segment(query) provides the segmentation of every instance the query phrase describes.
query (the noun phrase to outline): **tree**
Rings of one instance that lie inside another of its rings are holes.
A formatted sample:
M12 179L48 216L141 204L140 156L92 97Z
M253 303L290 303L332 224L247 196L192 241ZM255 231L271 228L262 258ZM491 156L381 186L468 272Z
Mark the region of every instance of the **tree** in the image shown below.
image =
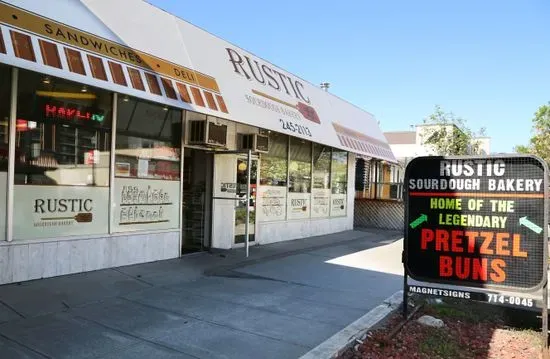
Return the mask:
M515 147L515 151L518 153L527 154L533 154L538 156L545 160L548 163L550 163L550 101L547 104L540 106L534 114L532 121L532 136L528 145L520 145Z
M457 117L452 113L447 113L437 104L434 111L429 117L424 120L424 125L422 135L424 139L424 143L428 145L432 148L436 155L466 155L480 152L481 143L474 139L479 136L485 136L485 129L481 128L477 134L468 128L464 119Z

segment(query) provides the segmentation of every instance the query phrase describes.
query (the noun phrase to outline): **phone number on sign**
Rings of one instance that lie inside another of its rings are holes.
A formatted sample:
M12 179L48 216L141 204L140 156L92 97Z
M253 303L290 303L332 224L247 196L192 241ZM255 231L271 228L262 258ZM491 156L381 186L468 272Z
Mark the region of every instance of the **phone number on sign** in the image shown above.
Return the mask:
M284 130L289 130L295 133L298 133L302 135L306 135L312 137L311 131L308 127L297 124L290 121L285 121L281 119L279 119L280 123L281 123Z
M533 299L523 298L519 297L502 295L494 294L488 294L488 302L491 303L496 303L513 305L518 306L529 307L533 307L534 303Z

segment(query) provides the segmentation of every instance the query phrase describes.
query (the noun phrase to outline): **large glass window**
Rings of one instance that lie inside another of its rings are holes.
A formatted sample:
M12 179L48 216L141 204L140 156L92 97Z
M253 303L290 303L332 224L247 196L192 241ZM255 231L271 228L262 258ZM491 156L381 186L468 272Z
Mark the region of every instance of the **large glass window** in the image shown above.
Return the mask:
M115 161L115 176L151 179L179 180L180 174L180 163L182 111L164 106L120 95L118 103L117 114L117 131Z
M11 88L11 68L0 64L0 212L0 241L5 240L6 228L6 201L7 179L8 151L9 127Z
M289 192L307 193L311 193L311 165L312 151L311 142L292 137L290 139L290 150L289 173Z
M260 172L261 177L260 181L260 185L269 186L287 186L287 174L288 152L288 137L285 135L271 132L269 140L270 142L269 149L269 153L262 155L261 161Z
M289 151L289 190L287 202L287 215L289 219L300 219L309 218L311 213L311 174L312 146L311 142L291 137Z
M327 217L330 212L330 199L331 191L330 193L331 177L331 149L330 147L318 144L313 144L313 178L312 201L312 208L311 217Z
M288 156L288 136L272 132L269 136L269 153L261 155L260 162L260 184L257 196L257 219L264 222L286 220L287 194Z
M112 94L107 91L77 83L19 69L16 129L14 208L14 239L55 238L63 236L104 234L108 232L109 210L109 177L112 107Z
M15 183L31 185L71 185L108 186L109 175L110 126L112 115L112 96L109 92L57 78L50 77L28 71L20 71L19 76L16 129L16 168Z
M180 202L180 167L182 123L182 111L122 95L119 95L117 106L117 124L114 191L115 195L115 210L112 219L112 228L116 232L178 228L179 224Z
M330 211L330 216L345 216L347 212L347 187L348 153L345 151L333 149L332 153L331 170L331 190L332 188Z
M329 189L330 185L331 161L331 149L330 147L318 144L313 144L313 188L318 189Z
M332 153L331 181L332 194L347 194L347 183L348 155L346 151L334 149Z

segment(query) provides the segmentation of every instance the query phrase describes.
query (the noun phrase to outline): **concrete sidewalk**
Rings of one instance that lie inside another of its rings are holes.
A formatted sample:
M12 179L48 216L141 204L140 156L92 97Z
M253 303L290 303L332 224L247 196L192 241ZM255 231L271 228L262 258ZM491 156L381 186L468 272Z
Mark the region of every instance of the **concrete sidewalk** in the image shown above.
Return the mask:
M385 248L401 236L394 232L370 231L352 231L265 246L251 247L249 259L245 260L243 250L238 250L192 255L179 259L131 266L9 285L0 287L0 358L290 358L298 358L370 310L402 286L402 276L377 265Z

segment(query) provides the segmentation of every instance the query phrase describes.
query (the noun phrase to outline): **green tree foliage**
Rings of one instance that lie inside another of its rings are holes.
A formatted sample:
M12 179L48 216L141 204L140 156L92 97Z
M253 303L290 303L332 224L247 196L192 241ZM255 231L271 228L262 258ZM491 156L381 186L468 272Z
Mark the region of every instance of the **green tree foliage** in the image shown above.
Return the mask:
M465 119L457 117L452 113L445 112L440 106L436 105L434 112L425 119L422 134L425 144L429 145L437 155L466 155L476 153L480 150L480 143L474 139L477 137L486 135L483 127L477 134L467 127Z
M548 163L550 163L550 101L548 103L539 107L535 113L532 122L532 136L528 145L520 145L515 147L515 151L518 153L527 154L533 154L538 156L545 160Z

